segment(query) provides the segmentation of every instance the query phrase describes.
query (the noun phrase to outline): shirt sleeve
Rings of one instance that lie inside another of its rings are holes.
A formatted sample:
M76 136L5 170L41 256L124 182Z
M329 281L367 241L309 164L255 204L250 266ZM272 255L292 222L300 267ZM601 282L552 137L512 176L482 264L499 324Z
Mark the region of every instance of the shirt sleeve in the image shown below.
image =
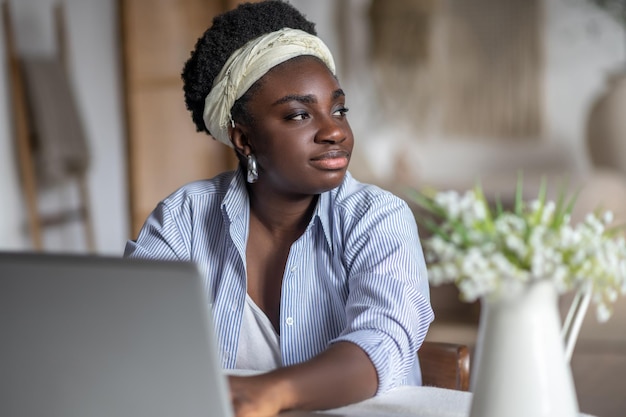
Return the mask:
M189 260L188 240L184 239L181 233L181 229L176 218L172 214L170 210L165 203L161 202L157 206L147 219L142 227L136 240L129 240L125 246L124 257L133 258L156 259L161 260L184 261Z
M376 368L379 382L378 393L384 392L403 383L416 364L418 350L434 317L430 303L429 290L426 267L414 216L404 201L390 194L378 198L366 205L356 207L344 229L344 263L348 272L349 295L346 306L347 326L343 333L334 341L349 341L358 345L366 352Z

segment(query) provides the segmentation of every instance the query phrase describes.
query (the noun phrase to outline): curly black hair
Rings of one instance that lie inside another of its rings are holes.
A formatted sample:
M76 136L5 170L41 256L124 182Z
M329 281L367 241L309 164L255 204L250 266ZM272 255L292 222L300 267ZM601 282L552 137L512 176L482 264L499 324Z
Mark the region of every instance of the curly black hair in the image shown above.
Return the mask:
M316 36L315 24L307 20L304 15L284 0L266 0L261 2L251 3L242 3L236 8L215 17L212 24L198 40L189 60L185 63L181 76L184 83L183 90L187 109L191 112L197 131L203 131L210 134L203 120L203 114L205 98L211 90L214 80L231 54L251 40L263 35L285 28L299 29ZM256 89L254 85L235 104L232 109L233 118L238 121L247 122L251 120L245 108L245 104Z

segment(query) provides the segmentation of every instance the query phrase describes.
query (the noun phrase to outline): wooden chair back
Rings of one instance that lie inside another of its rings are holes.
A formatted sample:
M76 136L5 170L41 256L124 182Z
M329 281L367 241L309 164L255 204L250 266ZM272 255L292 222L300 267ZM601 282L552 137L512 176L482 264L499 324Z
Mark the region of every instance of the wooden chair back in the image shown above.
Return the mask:
M470 353L467 345L441 342L426 341L422 345L418 353L422 374L423 386L430 386L467 391L469 390L470 374Z

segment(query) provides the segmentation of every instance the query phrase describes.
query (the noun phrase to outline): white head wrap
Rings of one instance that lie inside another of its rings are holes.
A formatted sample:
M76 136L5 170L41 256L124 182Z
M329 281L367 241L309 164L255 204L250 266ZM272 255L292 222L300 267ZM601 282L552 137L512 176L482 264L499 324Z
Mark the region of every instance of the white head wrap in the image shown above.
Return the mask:
M205 99L203 118L206 127L217 140L231 147L233 146L228 135L228 125L232 122L231 109L237 99L244 95L249 88L272 68L292 58L303 55L311 55L319 58L327 65L331 72L335 75L335 66L333 58L328 48L320 38L297 29L285 28L252 40L231 55L218 75L215 79L212 89Z

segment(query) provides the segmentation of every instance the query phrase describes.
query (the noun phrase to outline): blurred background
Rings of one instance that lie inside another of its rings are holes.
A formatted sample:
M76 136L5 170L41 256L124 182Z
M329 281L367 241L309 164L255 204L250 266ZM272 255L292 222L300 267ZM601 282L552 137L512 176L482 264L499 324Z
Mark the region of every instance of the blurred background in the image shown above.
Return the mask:
M480 180L488 197L511 201L518 173L523 172L526 196L536 195L541 177L546 177L553 196L562 187L581 191L574 219L600 206L613 210L619 223L626 218L626 0L291 0L312 21L335 55L357 144L350 169L356 178L379 185L403 196L407 187L465 190ZM180 72L198 37L209 26L213 16L235 6L238 1L216 0L0 0L3 5L0 80L0 250L40 250L121 256L126 240L134 237L155 204L183 183L212 176L234 166L233 151L195 130L183 102ZM622 301L609 323L596 325L593 317L585 323L572 363L582 411L601 416L623 416L626 409L622 375L626 373L626 309ZM453 289L432 289L438 318L428 337L471 344L475 339L477 307L460 304Z

